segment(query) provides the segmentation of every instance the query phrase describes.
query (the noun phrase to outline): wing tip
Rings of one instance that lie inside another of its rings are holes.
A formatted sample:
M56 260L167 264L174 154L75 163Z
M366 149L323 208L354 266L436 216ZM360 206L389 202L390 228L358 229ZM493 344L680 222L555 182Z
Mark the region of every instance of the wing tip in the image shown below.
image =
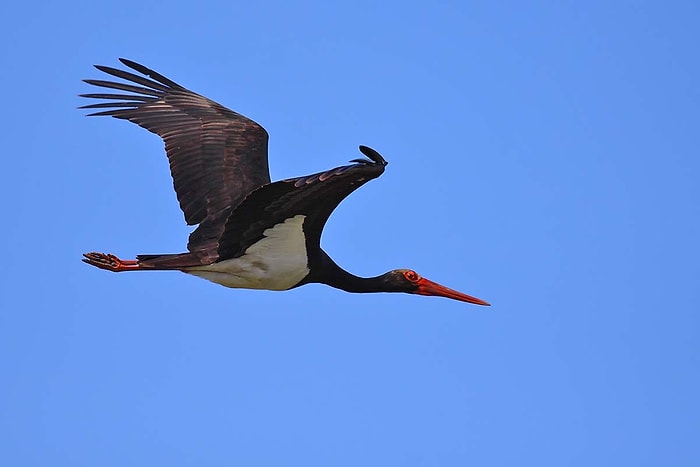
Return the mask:
M360 152L367 156L372 163L378 165L386 166L388 163L377 151L369 147L364 145L360 145L359 148ZM355 159L350 162L366 163L371 163L364 159Z
M144 66L132 60L122 57L117 58L120 62L126 66L130 67L130 68L138 70L138 68L145 68Z

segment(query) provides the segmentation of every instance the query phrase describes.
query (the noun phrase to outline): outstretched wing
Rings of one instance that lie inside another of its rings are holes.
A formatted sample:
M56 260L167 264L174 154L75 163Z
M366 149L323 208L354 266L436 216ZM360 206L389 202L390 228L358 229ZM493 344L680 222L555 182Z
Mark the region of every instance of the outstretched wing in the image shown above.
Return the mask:
M381 175L387 163L375 150L361 145L360 150L370 159L355 159L353 165L343 166L309 176L275 182L261 187L249 195L224 221L224 231L219 235L212 235L207 222L203 223L190 235L190 245L195 244L203 246L212 253L216 252L216 256L211 257L211 261L220 261L241 256L249 246L263 238L265 231L288 218L298 215L305 215L304 228L307 248L319 248L321 233L329 216L342 200L365 183Z
M187 223L193 225L232 209L254 190L270 182L267 154L268 133L259 124L205 97L190 91L156 72L132 61L121 58L123 64L149 78L119 69L97 65L96 69L130 83L96 80L84 80L87 84L118 90L122 93L102 93L82 94L81 97L103 99L109 101L80 107L90 109L109 109L89 114L110 116L131 121L163 138L177 197Z

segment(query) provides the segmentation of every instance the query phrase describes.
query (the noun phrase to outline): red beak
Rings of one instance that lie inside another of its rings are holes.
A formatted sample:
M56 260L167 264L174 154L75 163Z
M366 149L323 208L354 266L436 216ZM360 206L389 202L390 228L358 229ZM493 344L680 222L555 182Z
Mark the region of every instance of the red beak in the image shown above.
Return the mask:
M421 277L418 282L418 289L413 293L429 296L439 296L474 304L486 306L490 306L490 304L480 299L451 289Z

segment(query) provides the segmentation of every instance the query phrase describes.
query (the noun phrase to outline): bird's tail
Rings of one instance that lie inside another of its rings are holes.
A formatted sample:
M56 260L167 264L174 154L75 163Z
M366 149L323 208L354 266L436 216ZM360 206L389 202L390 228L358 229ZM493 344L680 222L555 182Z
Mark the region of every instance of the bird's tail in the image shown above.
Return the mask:
M201 259L190 253L181 253L179 254L164 254L156 255L152 254L148 255L137 255L138 264L142 267L147 269L174 270L195 266L201 266L202 264Z

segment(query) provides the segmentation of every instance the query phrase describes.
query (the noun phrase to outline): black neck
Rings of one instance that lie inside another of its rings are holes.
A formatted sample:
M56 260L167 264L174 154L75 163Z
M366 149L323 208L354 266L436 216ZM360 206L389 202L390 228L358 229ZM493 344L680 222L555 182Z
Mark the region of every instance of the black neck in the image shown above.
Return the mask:
M362 293L383 292L388 291L386 282L383 280L384 275L374 277L366 278L359 277L352 274L339 267L325 252L321 251L321 261L312 271L316 268L316 272L309 282L313 282L322 283L348 292L357 293Z

